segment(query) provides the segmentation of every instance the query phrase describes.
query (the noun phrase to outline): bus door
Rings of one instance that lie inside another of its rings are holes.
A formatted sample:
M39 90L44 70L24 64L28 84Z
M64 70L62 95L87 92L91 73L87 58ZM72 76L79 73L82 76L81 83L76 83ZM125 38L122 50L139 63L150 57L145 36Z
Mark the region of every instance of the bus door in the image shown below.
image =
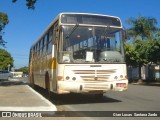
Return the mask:
M53 85L52 83L53 87L53 91L56 91L57 89L57 58L58 44L59 34L58 25L58 21L57 24L54 25L53 32L53 39L52 52L52 56L53 60L52 65L52 69L53 81Z

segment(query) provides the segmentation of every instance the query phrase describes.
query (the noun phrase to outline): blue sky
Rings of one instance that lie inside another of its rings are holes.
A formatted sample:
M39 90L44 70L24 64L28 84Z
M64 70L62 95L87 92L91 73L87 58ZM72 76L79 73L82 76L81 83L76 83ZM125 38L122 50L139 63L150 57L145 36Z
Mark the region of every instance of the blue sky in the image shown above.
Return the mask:
M123 24L127 29L128 25L124 22L131 17L135 17L135 18L141 15L141 16L152 17L156 18L159 22L158 27L160 27L160 10L159 8L160 4L160 0L37 0L36 6L35 10L28 10L26 6L25 5L25 1L27 0L19 0L14 5L11 1L13 0L0 0L0 12L3 12L9 15L9 23L6 27L4 31L5 31L4 40L8 42L6 45L7 46L6 50L11 53L11 54L14 59L14 64L16 68L22 67L24 66L28 66L29 50L31 46L35 41L41 34L43 31L57 15L61 12L81 12L94 13L110 15L117 16L121 18Z

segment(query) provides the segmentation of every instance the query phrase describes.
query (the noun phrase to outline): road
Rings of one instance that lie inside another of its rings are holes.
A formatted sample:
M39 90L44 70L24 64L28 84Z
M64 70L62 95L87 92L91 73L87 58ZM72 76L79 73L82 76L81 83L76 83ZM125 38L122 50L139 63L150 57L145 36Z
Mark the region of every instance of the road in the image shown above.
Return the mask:
M75 113L81 115L85 116L87 117L83 117L83 119L90 120L117 120L121 119L124 120L147 120L145 119L149 120L153 119L158 120L160 119L157 117L130 117L124 117L126 118L118 117L105 117L107 118L101 117L96 117L88 116L88 113L86 112L81 113L80 111L160 111L160 96L159 94L160 90L160 86L156 86L138 85L134 85L130 84L128 90L124 92L110 92L106 93L102 99L98 99L93 95L69 94L71 95L59 95L51 94L50 101L54 104L55 104L59 111L79 111ZM47 98L48 97L46 91L37 87L36 90L37 91ZM68 115L73 116L71 114L74 114L74 112L70 112L72 113ZM67 115L63 115L66 120ZM71 117L70 117L69 119L75 119ZM44 119L48 120L49 118Z
M147 111L145 110L152 111L160 111L160 97L159 93L160 91L160 87L147 86L137 85L129 85L129 87L128 91L124 92L107 92L101 100L96 99L93 95L76 95L64 96L64 97L61 101L61 108L63 105L63 107L76 111Z
M158 85L154 86L153 84L152 86L146 85L134 85L130 84L128 90L124 92L110 92L106 93L102 99L98 99L93 95L83 95L79 94L63 95L58 96L52 94L51 98L50 99L57 107L59 110L60 111L79 111L75 113L75 114L79 114L85 116L89 119L98 120L96 119L104 120L102 119L106 120L106 118L100 117L91 117L92 115L88 117L88 112L85 112L81 113L80 111L160 111L160 96L159 94L160 90L160 86ZM145 119L146 120L155 119L159 120L159 118L154 117L150 118L146 117L142 118L143 117L137 117L133 118L133 117L129 119L137 120L137 119L141 120ZM114 120L118 118L112 117L106 117L110 120ZM122 118L121 116L121 119L125 119L127 120L130 118ZM73 115L74 113L74 112L72 113ZM106 112L102 113L105 114L105 113Z

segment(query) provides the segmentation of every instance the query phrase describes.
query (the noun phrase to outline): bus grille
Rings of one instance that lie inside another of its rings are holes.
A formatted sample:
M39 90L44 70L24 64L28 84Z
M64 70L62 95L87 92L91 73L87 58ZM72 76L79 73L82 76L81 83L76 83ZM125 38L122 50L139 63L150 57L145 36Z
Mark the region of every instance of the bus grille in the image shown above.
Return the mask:
M104 81L108 80L110 75L99 75L95 76L79 76L85 81Z
M116 72L116 70L114 69L110 70L73 70L74 74L80 75L79 76L83 79L81 80L88 81L93 82L91 81L95 82L98 81L96 82L103 81L101 82L105 81L109 81L110 75Z
M114 70L74 70L72 71L76 74L111 74L116 72L116 69L112 69Z

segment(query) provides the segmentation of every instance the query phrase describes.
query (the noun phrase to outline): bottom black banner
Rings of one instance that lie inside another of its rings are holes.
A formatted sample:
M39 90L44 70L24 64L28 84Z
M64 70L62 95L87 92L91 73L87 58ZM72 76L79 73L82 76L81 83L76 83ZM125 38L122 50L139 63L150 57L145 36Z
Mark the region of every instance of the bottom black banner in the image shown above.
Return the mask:
M160 117L160 111L0 111L0 117L23 117L21 118L26 117Z

